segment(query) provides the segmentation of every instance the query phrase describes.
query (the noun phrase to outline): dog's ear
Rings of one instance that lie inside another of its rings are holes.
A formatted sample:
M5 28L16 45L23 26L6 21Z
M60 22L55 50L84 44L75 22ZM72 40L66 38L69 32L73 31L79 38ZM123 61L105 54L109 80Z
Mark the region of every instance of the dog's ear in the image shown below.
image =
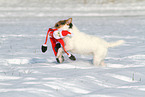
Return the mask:
M68 24L72 23L72 18L70 18L66 20L66 24Z

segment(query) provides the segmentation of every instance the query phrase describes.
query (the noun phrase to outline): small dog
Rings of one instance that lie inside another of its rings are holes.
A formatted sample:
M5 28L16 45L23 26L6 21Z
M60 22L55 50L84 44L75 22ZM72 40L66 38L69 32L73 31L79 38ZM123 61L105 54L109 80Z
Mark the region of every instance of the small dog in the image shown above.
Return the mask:
M105 65L104 60L107 54L108 49L109 47L113 47L118 46L124 43L123 39L116 42L109 43L102 39L91 35L86 34L82 32L81 33L73 23L72 25L72 18L70 18L66 20L62 20L58 22L55 24L55 28L64 30L68 30L72 32L73 34L73 36L71 37L68 36L63 39L65 43L66 52L67 51L69 51L73 53L82 54L92 55L94 56L93 59L93 64L96 65L103 65L103 66ZM62 60L63 48L59 48L57 55L57 56L62 64L63 61Z

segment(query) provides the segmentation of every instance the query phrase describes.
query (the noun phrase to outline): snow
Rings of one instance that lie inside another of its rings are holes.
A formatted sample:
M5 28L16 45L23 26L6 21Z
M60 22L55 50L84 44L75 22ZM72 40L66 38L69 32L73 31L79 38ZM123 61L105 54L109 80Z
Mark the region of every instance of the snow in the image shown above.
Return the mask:
M87 4L83 7L80 3L75 6L73 3L70 7L66 6L63 8L64 12L60 11L59 7L62 6L59 1L55 2L60 5L51 11L51 6L47 7L40 3L41 10L37 5L40 0L36 0L36 3L30 1L34 3L28 3L29 0L19 0L22 2L19 2L16 0L12 4L8 2L10 0L4 0L0 2L0 46L0 97L27 97L94 97L145 97L145 62L144 64L145 56L144 44L145 38L145 32L144 2L135 3L131 3L131 7L127 7L128 3L124 2L116 2L115 5L111 3L98 6ZM89 34L102 38L109 42L120 40L125 40L126 43L118 47L113 48L109 48L108 54L105 60L107 67L97 67L92 65L92 56L79 55L75 54L77 61L72 61L68 59L67 55L64 55L65 59L65 62L61 64L56 63L54 55L52 51L50 42L48 40L48 49L46 53L42 53L40 47L44 44L45 38L48 28L53 26L56 22L62 19L68 19L69 17L73 17L73 23L82 31ZM70 13L67 9L72 10ZM78 3L78 0L74 1ZM131 0L125 0L129 2ZM20 5L15 4L19 3Z
M94 35L104 39L110 42L115 41L122 39L126 41L124 45L117 47L109 49L108 55L105 60L107 67L97 67L92 65L92 56L79 55L75 54L77 59L75 62L68 59L65 54L65 62L61 64L57 64L54 56L49 41L48 46L48 50L44 55L40 49L41 45L44 43L47 30L57 21L61 19L65 19L69 17L53 17L45 18L41 18L0 18L0 30L1 28L0 46L1 52L0 59L0 95L2 97L16 96L21 97L84 97L141 97L145 96L145 68L144 70L145 65L144 61L145 57L144 52L144 33L145 17L73 17L73 23L78 26L78 28L86 33Z
M0 3L0 17L45 17L52 16L50 17L59 16L144 16L145 14L145 1L143 0L13 0L13 2L10 1L12 0L1 0Z

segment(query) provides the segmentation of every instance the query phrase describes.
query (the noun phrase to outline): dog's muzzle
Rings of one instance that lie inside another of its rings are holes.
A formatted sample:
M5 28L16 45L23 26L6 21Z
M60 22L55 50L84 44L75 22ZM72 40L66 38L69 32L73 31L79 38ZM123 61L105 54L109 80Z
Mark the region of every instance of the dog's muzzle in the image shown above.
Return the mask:
M69 29L72 29L73 25L71 22L69 25Z

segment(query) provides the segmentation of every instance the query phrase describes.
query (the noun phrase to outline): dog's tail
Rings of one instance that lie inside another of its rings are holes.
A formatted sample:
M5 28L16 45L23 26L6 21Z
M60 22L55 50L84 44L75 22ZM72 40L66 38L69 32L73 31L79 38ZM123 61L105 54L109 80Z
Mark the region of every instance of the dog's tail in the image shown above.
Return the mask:
M123 40L119 40L119 41L108 43L108 47L113 47L118 46L126 42Z

